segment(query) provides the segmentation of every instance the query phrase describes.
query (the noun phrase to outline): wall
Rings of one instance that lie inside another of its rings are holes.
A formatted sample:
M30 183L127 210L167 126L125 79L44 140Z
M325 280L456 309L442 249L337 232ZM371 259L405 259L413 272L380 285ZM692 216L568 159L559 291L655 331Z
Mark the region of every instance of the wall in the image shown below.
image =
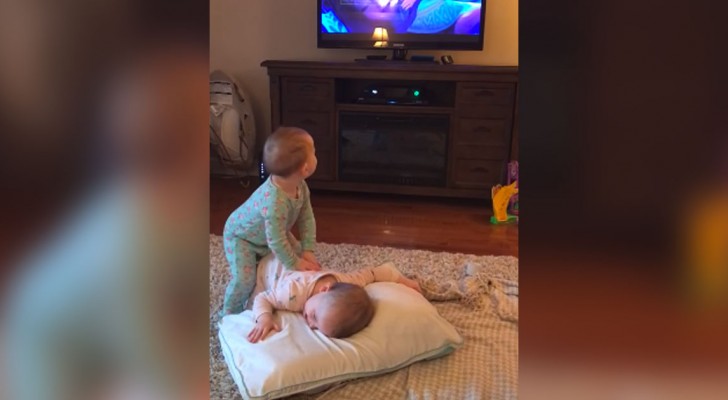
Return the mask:
M360 50L316 49L316 0L210 0L210 70L221 69L236 78L253 104L259 138L263 138L270 130L270 111L268 77L265 69L259 66L262 61L271 59L286 60L350 61L356 58L362 58L372 51ZM518 0L487 0L486 7L485 42L483 51L415 51L410 54L452 55L456 63L463 64L496 65L518 65Z

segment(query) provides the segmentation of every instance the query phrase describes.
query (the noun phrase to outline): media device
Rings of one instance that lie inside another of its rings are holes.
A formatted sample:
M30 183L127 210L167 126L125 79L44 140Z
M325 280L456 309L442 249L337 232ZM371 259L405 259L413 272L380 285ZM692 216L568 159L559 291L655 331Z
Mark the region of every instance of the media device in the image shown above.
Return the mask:
M417 62L427 62L432 63L436 62L434 56L422 55L413 55L410 57L410 61Z
M429 104L427 96L427 91L422 87L414 85L378 85L372 85L364 89L361 94L357 97L356 102L363 104L405 105L425 105Z
M318 38L317 43L319 48L394 49L393 60L404 60L408 49L482 50L484 38L485 0L318 0Z

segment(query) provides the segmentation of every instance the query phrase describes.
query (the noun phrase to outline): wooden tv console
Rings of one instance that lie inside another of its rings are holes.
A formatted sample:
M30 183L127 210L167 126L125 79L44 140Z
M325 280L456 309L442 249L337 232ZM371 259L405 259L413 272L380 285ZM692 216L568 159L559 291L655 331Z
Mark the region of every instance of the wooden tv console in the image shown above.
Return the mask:
M272 129L282 126L298 126L307 130L314 137L319 162L317 171L307 182L312 189L320 189L456 197L489 198L491 186L503 182L507 161L518 159L517 103L518 67L492 67L468 65L380 61L358 62L314 62L269 60L260 64L267 68L270 82ZM449 117L449 131L447 137L446 179L442 186L417 186L401 184L342 181L339 176L339 113L359 111L380 115L445 115ZM431 86L434 98L428 105L400 105L358 104L351 101L351 90L367 83L385 81L405 85L412 81Z

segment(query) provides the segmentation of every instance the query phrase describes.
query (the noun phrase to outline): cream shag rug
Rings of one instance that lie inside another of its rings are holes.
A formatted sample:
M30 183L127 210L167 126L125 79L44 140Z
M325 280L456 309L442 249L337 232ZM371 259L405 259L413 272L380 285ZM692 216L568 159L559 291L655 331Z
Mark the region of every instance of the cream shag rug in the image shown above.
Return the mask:
M517 296L518 266L518 259L510 256L475 256L471 255L346 244L334 244L318 243L316 253L318 259L324 268L340 271L351 271L364 267L378 265L388 261L392 261L402 273L419 281L427 298L432 301L456 301L478 310L493 305L502 318L508 320L517 320L517 305L502 302L498 305L498 296L492 296L496 292L507 293L514 290ZM217 336L217 315L230 274L224 254L221 236L210 235L210 399L240 399L241 397L224 361Z

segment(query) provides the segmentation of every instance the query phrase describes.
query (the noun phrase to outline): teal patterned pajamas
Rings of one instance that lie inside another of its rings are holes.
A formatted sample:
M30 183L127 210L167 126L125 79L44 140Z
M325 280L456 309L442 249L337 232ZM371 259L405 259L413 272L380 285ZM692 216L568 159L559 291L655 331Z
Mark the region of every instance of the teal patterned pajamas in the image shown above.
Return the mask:
M232 278L226 289L222 311L223 315L242 312L255 286L258 260L272 251L288 270L294 270L299 257L303 251L314 251L316 234L315 221L310 202L310 193L305 181L298 186L298 199L291 198L268 178L251 196L251 197L229 216L224 228L223 237L225 254L231 269ZM297 224L301 240L300 244L293 236L290 229Z

